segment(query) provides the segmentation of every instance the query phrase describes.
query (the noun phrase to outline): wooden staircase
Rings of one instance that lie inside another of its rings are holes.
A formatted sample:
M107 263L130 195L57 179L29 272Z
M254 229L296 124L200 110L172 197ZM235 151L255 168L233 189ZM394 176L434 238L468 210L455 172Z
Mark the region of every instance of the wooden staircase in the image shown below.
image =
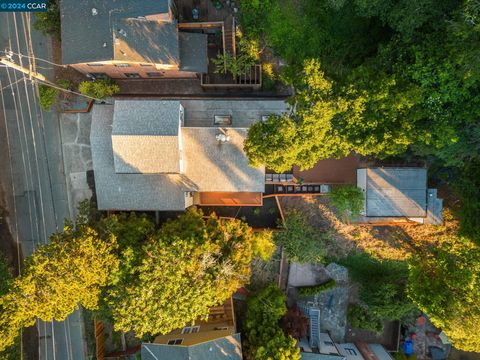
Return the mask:
M225 19L224 24L224 39L225 53L227 53L235 57L236 55L236 47L235 38L236 34L235 23L235 19L230 15Z

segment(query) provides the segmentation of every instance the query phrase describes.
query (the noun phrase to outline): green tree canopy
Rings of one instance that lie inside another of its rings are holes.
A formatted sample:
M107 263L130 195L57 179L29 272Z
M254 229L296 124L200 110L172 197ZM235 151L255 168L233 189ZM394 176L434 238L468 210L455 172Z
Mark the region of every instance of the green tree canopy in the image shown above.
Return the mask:
M152 234L141 248L141 262L136 266L129 269L132 281L126 282L121 281L109 287L106 294L106 302L112 313L115 329L125 331L134 330L138 336L168 333L200 318L205 318L209 312L209 308L223 303L235 291L249 281L250 264L255 252L257 237L249 226L238 220L220 219L214 215L204 218L200 210L191 209L177 218L164 224L160 230Z
M480 293L480 247L468 239L447 235L440 242L439 246L427 250L414 255L410 260L409 267L408 295L419 308L427 314L434 325L443 329L456 348L467 351L480 351L480 307L478 300Z
M253 124L249 130L244 149L252 165L257 166L264 165L273 170L281 172L291 169L294 164L303 169L311 168L320 159L345 156L349 153L349 146L340 138L339 133L333 122L335 117L347 109L347 102L333 96L331 82L325 78L318 61L313 59L305 61L303 69L299 77L296 94L291 100L293 108L292 113L279 116L271 115L267 121Z
M249 360L300 360L300 350L296 345L296 340L290 336L286 336L279 324L280 319L286 314L287 310L285 297L279 288L274 285L271 285L253 296L248 298L247 303L247 311L244 329L245 339L245 357Z
M254 126L246 144L247 153L253 164L263 164L277 171L289 170L293 162L303 168L309 168L319 159L342 156L352 150L362 155L383 158L405 154L431 155L448 165L459 166L478 155L480 126L480 76L480 34L478 0L450 0L439 2L432 0L421 0L411 3L405 1L329 0L275 1L241 0L240 5L245 36L262 40L289 63L281 77L294 85L297 92L290 101L296 105L294 114L276 123Z
M401 320L415 311L416 307L411 300L407 298L406 291L408 270L406 262L387 260L378 260L366 254L357 254L338 261L349 269L349 276L360 285L358 296L362 304L365 305L365 318L371 323L381 324L386 320Z
M98 236L96 231L84 224L79 224L75 230L71 224L67 224L62 232L56 233L50 237L51 242L41 246L30 256L26 258L23 273L13 281L9 292L0 297L0 309L2 314L0 322L0 333L2 337L1 349L11 344L21 328L33 325L37 318L47 321L55 320L62 321L80 305L88 309L97 309L102 288L106 285L111 272L119 265L113 251L115 244L115 238L111 237L108 242Z

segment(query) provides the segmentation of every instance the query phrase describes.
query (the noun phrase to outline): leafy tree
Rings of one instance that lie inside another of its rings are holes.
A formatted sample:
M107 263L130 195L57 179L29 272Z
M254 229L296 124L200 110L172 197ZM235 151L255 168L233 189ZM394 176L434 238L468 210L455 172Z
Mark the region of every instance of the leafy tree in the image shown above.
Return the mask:
M99 79L94 81L84 81L79 84L79 92L90 97L98 99L104 99L112 96L116 94L120 91L120 87L112 81L108 80Z
M329 195L329 197L332 203L341 215L344 220L349 219L350 217L354 218L358 217L363 209L364 203L364 197L363 192L359 188L354 185L345 185L343 186L334 187Z
M8 292L11 286L12 279L12 275L8 264L6 259L0 254L0 296L3 295Z
M215 58L211 59L216 67L215 73L225 74L229 73L236 79L241 75L245 74L254 65L255 61L249 54L245 54L241 53L235 57L228 53L222 53Z
M220 304L230 297L233 292L248 282L250 271L250 263L254 254L254 244L256 237L250 227L238 220L219 219L214 214L205 219L201 211L192 209L175 219L164 224L160 230L151 235L142 247L140 264L132 269L132 281L128 283L119 282L117 287L114 283L107 291L106 301L112 312L116 330L128 331L133 329L137 336L164 334L200 318L206 318L209 312L209 308Z
M283 230L274 234L274 241L280 246L282 246L288 259L291 261L302 263L315 262L322 262L325 256L325 240L323 236L318 233L318 231L308 224L307 221L301 213L297 211L292 211L287 214Z
M480 307L478 300L480 293L480 248L476 244L465 238L448 235L441 239L438 246L416 254L409 260L409 272L408 295L417 306L428 315L433 324L441 328L445 332L456 348L466 351L480 351Z
M249 130L244 149L252 165L257 166L264 165L273 170L281 172L291 169L292 165L297 165L302 169L309 169L320 159L345 156L349 153L349 146L340 137L338 130L333 124L334 118L348 109L349 105L346 101L333 96L331 82L325 78L318 61L313 59L305 61L300 77L300 81L296 85L296 95L291 99L294 113L277 116L273 115L265 122L254 123Z
M59 90L50 86L46 85L39 85L39 101L41 106L43 110L48 111L52 107L56 100L59 93Z
M34 24L34 28L42 32L43 34L48 35L48 34L54 36L57 40L61 40L61 23L60 8L58 0L49 0L48 3L47 12L36 12L35 14L36 20Z
M37 318L47 321L56 320L63 320L77 308L79 304L88 309L97 309L101 289L106 285L111 271L118 265L116 258L112 253L112 249L115 245L115 239L111 238L109 242L100 239L94 230L84 225L78 225L76 230L71 224L67 224L63 231L52 235L49 243L41 246L30 256L25 259L24 271L21 276L13 280L10 290L0 298L0 308L2 315L0 322L0 332L2 339L1 349L12 344L19 331L24 327L32 326Z
M469 162L464 169L462 174L457 182L457 188L459 196L461 200L460 215L460 233L480 243L480 162L480 158Z
M20 332L18 327L14 327L13 331L7 332L8 336L0 341L0 349L4 349L6 350L0 351L0 358L6 360L16 360L19 358L20 354L21 345L19 336ZM0 299L10 291L13 279L9 266L6 259L0 254ZM1 334L4 334L3 330L5 325L4 321L0 320L0 330ZM3 302L0 300L0 312L3 318L3 305L2 307ZM12 344L9 347L8 344ZM3 344L6 343L7 345Z
M248 136L245 142L244 149L252 166L257 167L264 165L276 171L281 172L289 170L296 161L300 148L295 121L288 115L270 115L268 119L264 122L258 122L252 125L248 131Z
M245 335L245 357L249 360L300 360L300 350L296 345L296 340L289 336L287 337L279 325L280 320L287 312L286 301L285 297L279 288L272 284L254 296L247 298L247 310L244 333Z
M450 0L439 3L432 0L423 0L413 3L402 1L331 0L273 1L242 0L240 4L244 36L263 42L288 61L289 65L281 78L293 83L296 89L302 89L312 74L300 70L310 58L317 58L332 85L327 97L319 103L337 102L339 110L333 118L319 115L315 108L317 101L310 101L300 107L287 128L285 124L274 126L257 125L247 143L251 148L249 156L253 163L261 163L279 170L286 170L296 161L305 168L324 156L337 157L349 150L368 156L372 155L381 158L400 155L406 152L422 155L432 155L450 165L459 166L476 156L480 147L478 139L480 99L477 95L480 89L479 41L480 37L478 2L474 0ZM301 121L305 116L305 110L320 121L312 126L301 126ZM268 145L272 150L272 156L264 150ZM307 85L307 94L316 93ZM300 100L295 95L291 102L295 104ZM315 144L315 138L322 142L320 146Z
M350 277L356 282L360 284L359 295L359 300L365 305L364 308L366 322L372 324L381 323L386 320L401 320L415 311L417 307L406 297L406 289L408 274L407 265L403 262L388 260L380 261L366 254L353 255L339 261L340 263L348 268ZM362 312L357 311L358 315Z

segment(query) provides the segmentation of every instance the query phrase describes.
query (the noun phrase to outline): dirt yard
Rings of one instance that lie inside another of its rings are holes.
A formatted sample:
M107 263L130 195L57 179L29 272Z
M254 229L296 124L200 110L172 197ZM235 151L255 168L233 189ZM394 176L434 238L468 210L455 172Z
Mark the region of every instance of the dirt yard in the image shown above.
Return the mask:
M329 234L326 246L329 257L340 258L359 251L364 251L380 259L405 260L411 253L417 249L432 245L443 235L455 232L459 224L454 218L452 213L448 208L444 208L444 225L440 226L430 225L404 224L389 226L380 226L353 224L346 224L339 220L329 203L328 197L322 196L307 196L303 197L283 197L279 199L284 212L294 209L300 210L305 215L312 226Z

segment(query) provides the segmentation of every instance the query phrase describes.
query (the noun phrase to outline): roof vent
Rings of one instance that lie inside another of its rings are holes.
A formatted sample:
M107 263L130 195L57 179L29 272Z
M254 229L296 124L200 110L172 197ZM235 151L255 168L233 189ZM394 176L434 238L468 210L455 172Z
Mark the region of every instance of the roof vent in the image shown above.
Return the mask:
M98 10L96 8L92 8L91 10L92 14L92 16L96 16L98 14Z
M107 47L107 43L105 41L102 46L105 48Z
M228 136L228 135L224 133L221 133L216 135L216 140L220 143L225 143L230 141L230 136Z

